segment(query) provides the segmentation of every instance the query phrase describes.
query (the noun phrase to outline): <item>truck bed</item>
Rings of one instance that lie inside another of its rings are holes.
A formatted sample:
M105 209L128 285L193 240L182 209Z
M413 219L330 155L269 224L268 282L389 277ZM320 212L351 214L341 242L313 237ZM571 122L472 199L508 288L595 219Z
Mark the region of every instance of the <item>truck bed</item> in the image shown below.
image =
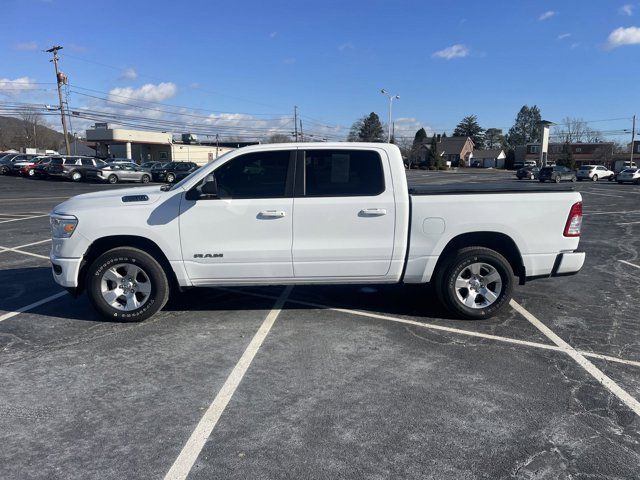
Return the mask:
M447 184L419 185L413 185L409 184L409 194L415 196L433 195L488 194L508 194L546 192L546 193L569 192L576 190L572 184L558 185L554 184L526 183L504 183L492 182L490 183Z

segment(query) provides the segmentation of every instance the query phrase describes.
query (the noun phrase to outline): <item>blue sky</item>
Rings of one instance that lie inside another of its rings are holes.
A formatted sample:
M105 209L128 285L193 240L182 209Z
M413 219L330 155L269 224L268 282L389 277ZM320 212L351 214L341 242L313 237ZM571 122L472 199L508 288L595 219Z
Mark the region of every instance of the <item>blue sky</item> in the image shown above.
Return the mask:
M594 120L631 117L637 108L640 91L640 2L591 1L362 1L286 2L148 1L3 0L0 45L0 101L54 101L53 93L34 90L36 82L52 82L52 68L42 50L56 43L64 46L61 65L76 89L92 95L132 102L152 101L195 108L193 120L212 112L242 113L248 115L214 115L213 122L232 122L236 125L255 125L291 128L275 118L290 113L298 104L308 131L327 132L323 125L347 127L357 118L373 110L386 119L386 100L378 91L383 87L402 97L393 107L398 129L412 135L418 125L448 131L466 114L476 114L483 127L509 128L522 104L539 104L544 118L556 121L568 116ZM70 104L115 110L125 107L72 93ZM591 125L602 130L627 127L627 119ZM6 88L24 77L29 85L21 92ZM335 128L332 135L345 131Z

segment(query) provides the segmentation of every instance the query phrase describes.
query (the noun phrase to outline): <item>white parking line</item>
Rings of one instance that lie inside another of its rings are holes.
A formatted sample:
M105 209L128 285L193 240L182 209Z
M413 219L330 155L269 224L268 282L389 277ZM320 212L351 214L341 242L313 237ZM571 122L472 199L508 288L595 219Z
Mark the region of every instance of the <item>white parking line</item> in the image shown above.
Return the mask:
M617 260L620 262L630 266L635 267L635 268L640 269L640 265L637 265L627 261L623 260Z
M635 221L633 222L627 222L617 223L615 224L621 226L628 225L640 224L640 221Z
M33 309L63 296L69 293L66 291L62 291L33 303L2 315L0 315L0 322L6 320L15 316L19 314Z
M43 212L28 212L30 213L14 214L0 213L0 216L5 217L24 217L42 214L45 215L45 213Z
M27 217L17 218L8 220L4 220L0 221L0 224L5 223L13 222L18 221L27 220L31 219L45 217L49 215L47 214L43 214L45 215L38 215Z
M181 452L166 475L164 480L184 479L186 478L205 444L252 362L256 354L269 332L291 292L293 286L288 286L277 299L273 307L256 333L222 387L194 430Z
M46 259L49 259L49 257L33 253L20 250L25 247L46 243L52 241L50 239L43 240L34 242L22 245L15 247L6 247L0 246L0 253L7 252L21 253L22 254L33 256Z
M288 299L287 303L297 304L320 309L324 309L353 315L366 317L419 327L432 330L442 331L455 334L486 339L501 342L532 347L542 349L563 352L563 349L555 345L523 340L483 333L449 327L384 315L357 310L331 307L326 305L292 299ZM624 364L632 366L640 367L640 361L629 360L597 353L579 350L579 352L586 357L596 358L612 362ZM226 291L230 293L240 293L251 296L272 299L277 299L272 295L262 294L241 290L237 290L221 287L215 287L219 290Z
M583 213L583 216L592 215L602 215L623 214L640 214L640 210L635 210L637 211L611 211L597 212L599 211L593 212L589 212Z
M68 195L66 196L59 196L35 197L13 198L3 198L3 201L14 201L33 200L37 200L58 199L66 199L71 197Z
M605 196L609 197L624 198L624 197L620 195L606 194L597 192L593 192L588 190L580 190L579 192L583 194L585 193L595 195Z
M615 395L626 405L640 417L640 402L634 398L609 377L588 360L579 352L561 338L539 320L532 314L514 300L510 300L510 305L556 345L565 353L575 360L578 364L592 376L602 385Z

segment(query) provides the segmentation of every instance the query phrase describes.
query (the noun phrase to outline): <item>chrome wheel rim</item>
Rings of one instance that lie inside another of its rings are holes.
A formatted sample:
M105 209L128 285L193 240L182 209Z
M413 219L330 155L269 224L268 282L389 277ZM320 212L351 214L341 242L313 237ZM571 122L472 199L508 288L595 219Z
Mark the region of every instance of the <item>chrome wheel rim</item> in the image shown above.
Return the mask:
M136 310L146 304L150 297L151 291L151 282L149 277L145 270L134 264L128 263L120 263L110 268L103 273L100 285L102 297L106 303L117 310L126 311Z
M462 269L456 278L455 287L456 296L461 303L469 308L476 309L480 309L488 307L495 303L500 295L503 283L502 278L498 271L492 266L483 262L477 262L469 265Z
M77 181L81 179L81 174L77 172L76 172L72 175L72 179L75 181Z

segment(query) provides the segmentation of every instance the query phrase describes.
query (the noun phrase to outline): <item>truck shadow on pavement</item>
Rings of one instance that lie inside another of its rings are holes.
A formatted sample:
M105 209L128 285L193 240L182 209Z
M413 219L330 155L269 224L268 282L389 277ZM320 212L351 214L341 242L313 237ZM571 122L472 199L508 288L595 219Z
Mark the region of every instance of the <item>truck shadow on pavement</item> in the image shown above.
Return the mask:
M423 285L312 285L294 287L288 301L284 306L284 310L348 309L386 315L447 319L456 319L443 308L431 288ZM195 312L241 310L250 311L271 309L276 299L282 292L283 286L259 287L196 288L173 293L163 312ZM30 267L0 270L0 284L7 285L6 294L0 301L0 310L7 312L14 311L62 291L51 277L51 270L47 267ZM67 319L116 323L98 315L89 302L85 292L76 298L68 295L31 309L27 313Z

